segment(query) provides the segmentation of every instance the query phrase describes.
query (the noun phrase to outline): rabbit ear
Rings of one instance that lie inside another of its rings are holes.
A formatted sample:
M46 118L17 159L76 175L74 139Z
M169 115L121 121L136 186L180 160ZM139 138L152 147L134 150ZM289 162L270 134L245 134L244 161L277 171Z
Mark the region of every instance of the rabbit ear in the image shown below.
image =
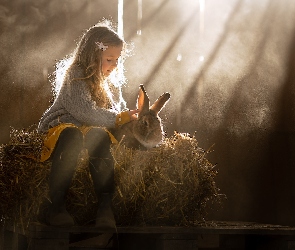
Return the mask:
M161 110L165 105L170 98L170 94L166 92L167 93L162 94L155 102L150 108L150 110L153 110L156 114L160 112Z
M143 85L140 85L140 86L137 102L137 107L139 110L139 114L143 112L144 114L144 112L148 112L149 110L149 108L150 102Z

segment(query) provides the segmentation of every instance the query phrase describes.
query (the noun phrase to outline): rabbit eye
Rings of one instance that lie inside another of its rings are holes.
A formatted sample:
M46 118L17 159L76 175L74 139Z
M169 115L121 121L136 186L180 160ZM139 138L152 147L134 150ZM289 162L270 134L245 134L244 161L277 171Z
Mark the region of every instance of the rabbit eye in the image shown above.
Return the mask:
M147 127L148 125L148 123L145 119L144 121L143 119L142 124Z

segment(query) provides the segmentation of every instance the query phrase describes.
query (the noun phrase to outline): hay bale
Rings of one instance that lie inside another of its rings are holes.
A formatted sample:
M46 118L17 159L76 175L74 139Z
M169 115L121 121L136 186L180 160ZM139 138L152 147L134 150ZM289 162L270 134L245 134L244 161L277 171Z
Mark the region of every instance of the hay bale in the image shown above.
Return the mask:
M115 171L116 186L117 190L114 199L114 205L117 217L118 224L166 225L191 225L204 217L209 200L218 201L219 197L219 190L216 185L214 179L217 173L213 165L207 160L206 156L207 152L200 148L196 139L186 134L176 133L171 138L167 138L157 147L144 151L132 150L120 145L112 148L112 152L116 161Z
M43 141L42 137L37 132L34 128L32 131L25 129L20 130L12 129L10 133L10 140L8 144L0 145L0 218L2 218L2 222L9 221L24 228L27 226L31 219L34 219L38 213L39 207L41 202L46 195L47 191L47 179L50 166L49 163L40 164L38 159L39 159Z
M115 160L115 175L116 191L113 199L115 215L118 225L190 225L202 218L210 200L214 201L218 200L219 192L214 180L217 172L212 164L207 160L205 151L199 147L196 139L186 134L175 133L172 137L165 139L158 147L143 151L130 149L121 144L113 145L111 151ZM35 128L18 130L12 129L10 136L10 143L0 146L0 216L2 220L10 221L25 228L31 220L38 220L44 223L44 216L48 208L49 201L48 194L48 178L50 170L50 162L39 163L39 160L43 139ZM67 208L74 218L77 224L84 225L95 219L97 208L97 203L88 167L88 157L86 151L82 151L80 157L77 170L67 197Z
M39 162L43 143L43 136L37 132L36 128L31 127L28 129L17 130L12 128L10 134L10 141L6 144L0 145L0 223L8 222L25 229L28 225L30 221L37 221L45 222L45 215L47 211L50 200L48 196L48 181L51 165L51 161ZM78 224L84 224L93 219L97 208L97 200L95 196L91 178L88 168L86 168L87 160L87 155L82 150L79 160L77 170L73 179L72 184L67 197L67 208Z

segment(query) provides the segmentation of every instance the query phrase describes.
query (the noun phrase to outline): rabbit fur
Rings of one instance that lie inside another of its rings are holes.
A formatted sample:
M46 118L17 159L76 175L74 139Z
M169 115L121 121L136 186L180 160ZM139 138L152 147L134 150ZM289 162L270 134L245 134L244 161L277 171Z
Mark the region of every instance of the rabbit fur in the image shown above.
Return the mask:
M118 141L122 141L126 147L131 148L144 150L150 148L155 147L163 138L164 133L160 117L159 118L158 114L168 101L170 98L170 94L166 92L157 99L151 107L150 105L150 101L148 96L145 90L143 85L140 85L138 97L137 102L137 107L139 111L137 120L134 120L114 129L110 129L110 131Z

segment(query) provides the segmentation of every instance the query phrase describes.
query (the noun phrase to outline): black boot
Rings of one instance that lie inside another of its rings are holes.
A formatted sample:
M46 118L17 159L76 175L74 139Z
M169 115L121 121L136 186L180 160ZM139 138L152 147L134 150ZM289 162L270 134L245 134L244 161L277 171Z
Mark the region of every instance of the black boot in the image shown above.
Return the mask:
M89 156L89 167L94 186L94 188L99 204L95 226L106 229L114 229L116 226L115 218L114 217L112 207L112 195L114 191L114 175L113 158L110 152L110 148L111 142L108 134L102 129L93 129L89 131L85 139L85 145L88 150Z
M81 132L76 128L66 128L60 135L56 146L52 156L52 165L50 174L49 179L49 194L51 202L49 207L49 211L47 217L47 224L54 226L71 226L75 224L73 219L66 209L65 202L67 193L71 184L72 179L76 169L77 162L78 156L81 151L83 144L83 137Z
M112 195L108 193L104 193L98 198L100 198L95 225L97 227L105 229L114 229L116 228L116 224L112 208Z
M66 209L65 202L65 195L63 192L57 191L51 198L51 202L52 202L50 206L47 218L47 223L52 226L59 226L61 227L72 226L74 225L74 221L72 217L68 212Z

